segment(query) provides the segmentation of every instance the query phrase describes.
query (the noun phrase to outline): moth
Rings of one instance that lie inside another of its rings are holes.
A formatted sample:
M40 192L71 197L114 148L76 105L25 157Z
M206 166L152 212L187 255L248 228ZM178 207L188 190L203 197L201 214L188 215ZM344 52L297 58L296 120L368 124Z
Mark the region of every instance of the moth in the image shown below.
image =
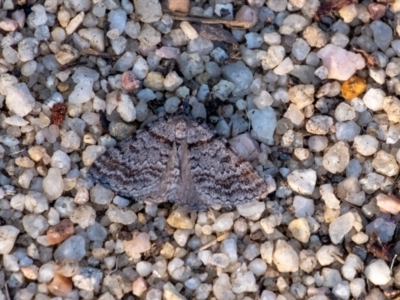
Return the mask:
M192 116L190 104L185 101L180 109L171 115L160 118L138 130L134 135L122 141L114 147L109 149L96 160L88 171L88 177L123 197L133 198L138 201L147 201L158 203L169 201L194 210L205 210L212 206L232 207L237 205L259 200L267 196L268 186L260 174L254 169L252 165L238 154L225 139L221 137L201 119L196 119Z

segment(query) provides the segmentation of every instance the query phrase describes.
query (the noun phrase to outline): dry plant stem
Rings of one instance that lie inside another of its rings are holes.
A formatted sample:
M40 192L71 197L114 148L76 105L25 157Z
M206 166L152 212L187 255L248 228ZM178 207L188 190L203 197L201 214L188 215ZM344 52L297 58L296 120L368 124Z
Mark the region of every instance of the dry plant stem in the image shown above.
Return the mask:
M176 20L183 21L193 22L205 24L222 24L230 28L245 29L251 28L253 24L250 22L246 22L233 20L229 20L210 18L206 18L196 17L186 16L176 15L171 13L171 17Z
M212 246L218 242L220 242L224 240L229 236L229 232L224 232L223 234L219 236L215 239L205 244L197 250L194 252L196 253L200 251L202 251Z

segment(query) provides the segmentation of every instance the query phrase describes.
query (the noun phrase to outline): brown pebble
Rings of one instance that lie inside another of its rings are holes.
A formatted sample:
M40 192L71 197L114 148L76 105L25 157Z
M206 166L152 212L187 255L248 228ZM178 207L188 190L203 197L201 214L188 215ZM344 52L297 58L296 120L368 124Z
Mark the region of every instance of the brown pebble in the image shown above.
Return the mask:
M122 85L125 90L130 92L135 90L139 88L140 86L140 82L136 77L132 71L125 71L122 75Z
M39 268L38 266L34 265L28 265L30 266L25 266L21 267L21 271L25 278L29 279L30 280L35 280L38 278Z
M135 296L139 297L147 290L146 281L141 277L139 277L133 282L132 287L132 292Z
M72 283L70 279L62 276L56 273L53 278L51 282L48 286L48 288L49 292L56 296L63 297L67 295L72 289Z
M373 20L377 20L382 18L385 15L386 11L386 5L379 3L370 3L368 6L368 10L370 14L370 18Z
M393 195L388 195L381 193L376 196L377 204L378 208L379 207L382 212L389 213L395 215L399 213L400 211L400 199Z
M251 23L252 25L250 27L255 25L257 23L258 17L256 10L246 5L243 5L237 12L235 18L236 21L245 22Z
M49 227L49 228L46 235L48 240L49 245L53 245L61 243L63 241L69 237L74 234L74 225L69 219L65 219L53 226Z
M71 277L79 273L80 269L79 265L79 261L73 259L65 258L60 260L59 259L56 263L55 268L56 273L57 273L65 277Z
M188 13L190 9L190 0L168 0L167 2L167 6L168 10L173 11L185 13Z

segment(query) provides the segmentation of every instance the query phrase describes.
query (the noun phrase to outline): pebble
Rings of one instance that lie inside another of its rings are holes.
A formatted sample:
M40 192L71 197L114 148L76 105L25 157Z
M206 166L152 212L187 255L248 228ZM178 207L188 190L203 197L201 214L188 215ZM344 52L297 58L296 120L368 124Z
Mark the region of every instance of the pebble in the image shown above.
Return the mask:
M56 260L65 259L71 259L79 261L83 259L85 257L86 253L85 244L85 240L82 236L78 235L72 235L60 244L57 248L54 253L54 257Z
M356 54L339 47L332 44L329 44L324 47L318 51L317 56L322 60L323 64L328 70L328 78L339 80L343 81L349 79L356 71L365 68L365 60L360 54Z
M135 213L131 210L123 208L120 208L112 204L110 204L106 212L107 217L109 218L111 222L115 223L119 223L124 225L128 225L134 223L137 219L137 217Z
M389 177L398 174L399 170L399 167L394 156L382 150L378 151L375 157L372 161L372 166L377 172Z
M155 0L134 0L134 6L136 10L136 11L140 16L140 20L145 23L150 23L154 22L159 21L162 15L161 3Z
M289 185L292 190L300 194L305 195L310 195L313 193L317 178L316 173L314 170L310 169L304 169L302 170L295 170L291 173L288 175L287 180Z
M2 225L4 226L0 226L0 254L5 255L10 253L13 248L20 230L13 226L9 225Z
M385 93L382 89L371 88L365 93L363 97L363 101L365 105L369 109L373 111L378 111L383 109L384 103Z
M232 93L232 96L237 97L241 97L249 93L251 84L253 80L253 75L251 71L242 61L238 61L238 62L231 64L226 65L221 68L223 77L227 80L235 84L235 87Z
M296 219L289 223L288 228L289 230L292 234L294 238L303 243L307 243L310 237L311 233L309 225L305 217L302 218Z
M379 145L379 141L374 137L370 135L360 135L356 137L355 136L353 146L355 150L359 153L364 156L370 156L377 152Z
M384 260L380 259L376 259L366 266L364 273L367 279L376 285L386 285L391 279L391 271L389 267Z
M17 83L7 87L5 92L6 96L6 104L7 108L18 116L23 117L30 113L34 107L35 101L28 88L25 83Z
M299 257L295 250L288 243L283 240L278 240L276 243L275 248L273 252L273 261L277 268L279 272L297 272L299 268Z
M233 223L234 213L224 213L226 214L221 214L215 221L215 222L212 226L213 231L220 232L230 230L233 225Z
M142 232L135 234L131 240L124 240L123 243L124 249L127 255L131 257L137 257L137 255L145 252L150 250L151 246L150 242L150 238L149 234Z
M323 165L326 170L334 174L343 172L347 166L349 162L350 158L349 148L345 142L338 142L332 146L325 154L323 158Z
M267 106L262 109L254 109L250 110L247 114L250 121L252 125L252 136L256 139L267 144L273 144L273 135L275 131L277 124L275 113L271 107ZM268 120L268 122L265 121Z
M48 171L47 176L43 179L43 183L42 185L44 193L48 200L54 200L61 196L64 188L64 184L63 182L61 170L58 168L50 168Z
M341 243L346 234L352 229L355 222L355 220L354 216L352 212L348 212L332 221L329 225L329 235L331 239L331 241L335 244Z
M259 220L265 209L265 203L263 202L253 202L251 203L243 204L237 206L237 210L240 215L245 218L254 221Z
M71 281L70 279L56 273L54 276L53 280L49 283L47 287L49 292L54 295L60 297L64 297L68 295L71 291L73 286Z
M394 195L388 195L381 193L379 193L376 197L377 205L380 209L382 212L386 212L390 213L394 215L398 214L400 211L400 199L399 199Z
M333 124L333 120L331 117L327 116L320 115L316 115L311 117L306 124L306 130L312 134L325 135L329 132L330 129Z
M74 227L72 222L69 219L65 219L53 226L50 226L46 234L47 240L50 246L51 245L58 244L62 242L74 234Z

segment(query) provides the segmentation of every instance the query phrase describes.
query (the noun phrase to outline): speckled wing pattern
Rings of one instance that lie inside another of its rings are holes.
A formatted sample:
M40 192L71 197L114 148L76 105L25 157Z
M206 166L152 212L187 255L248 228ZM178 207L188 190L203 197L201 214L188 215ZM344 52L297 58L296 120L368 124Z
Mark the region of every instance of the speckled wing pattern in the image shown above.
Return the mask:
M267 184L250 163L241 158L231 147L225 139L218 136L216 132L203 122L192 117L190 111L181 109L173 115L161 118L143 127L133 136L122 141L115 147L110 149L96 160L88 171L89 177L122 196L133 198L139 201L148 201L158 203L166 201L170 201L194 210L205 210L211 206L218 205L229 207L258 200L267 195Z

